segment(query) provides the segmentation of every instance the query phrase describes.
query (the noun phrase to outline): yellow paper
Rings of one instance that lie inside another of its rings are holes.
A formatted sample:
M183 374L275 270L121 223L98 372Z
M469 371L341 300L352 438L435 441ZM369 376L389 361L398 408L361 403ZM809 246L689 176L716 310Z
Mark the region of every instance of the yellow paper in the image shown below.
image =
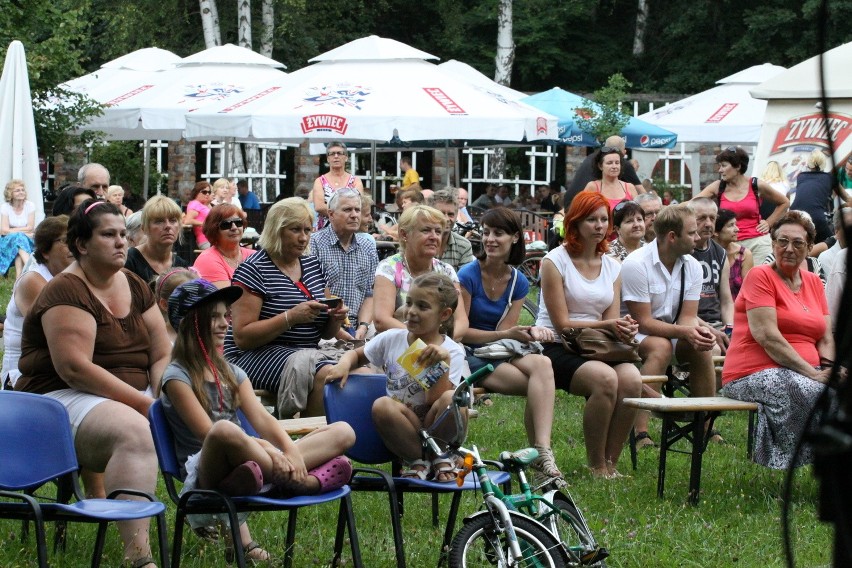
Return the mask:
M420 339L416 339L397 360L404 370L426 390L427 390L439 380L442 375L448 371L449 367L444 361L440 361L436 364L429 367L424 367L417 363L417 359L426 347L426 344Z

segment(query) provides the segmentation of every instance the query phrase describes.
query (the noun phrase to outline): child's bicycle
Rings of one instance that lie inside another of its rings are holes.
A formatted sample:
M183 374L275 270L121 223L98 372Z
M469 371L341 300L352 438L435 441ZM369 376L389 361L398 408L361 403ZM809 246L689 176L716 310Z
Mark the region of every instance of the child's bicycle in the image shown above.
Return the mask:
M424 448L441 455L456 453L464 456L465 465L459 483L467 472L474 473L481 484L483 496L483 509L465 518L464 524L453 539L449 553L450 568L479 566L522 567L604 566L608 551L597 544L581 512L565 488L557 488L554 483L547 483L543 494L534 493L526 478L525 469L539 454L533 447L514 452L502 451L498 464L503 470L516 475L520 485L520 493L507 495L487 476L487 465L481 458L476 445L469 449L462 447L466 433L460 410L471 403L470 387L488 375L494 368L488 365L462 381L454 392L453 401L428 430L421 431ZM455 436L448 440L436 440L432 433L439 427L446 429L447 420L455 423Z

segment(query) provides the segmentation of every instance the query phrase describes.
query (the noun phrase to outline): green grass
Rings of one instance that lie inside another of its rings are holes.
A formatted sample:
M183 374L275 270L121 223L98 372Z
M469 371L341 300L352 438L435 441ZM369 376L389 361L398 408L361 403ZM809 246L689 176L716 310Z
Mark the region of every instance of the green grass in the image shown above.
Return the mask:
M638 471L631 472L627 447L620 463L620 470L633 476L619 480L593 480L586 471L581 427L583 400L560 392L557 398L553 445L559 466L568 476L570 489L599 541L611 551L609 566L628 567L783 566L780 519L783 473L765 469L746 460L746 413L734 413L721 417L717 423L728 443L711 446L705 454L699 506L687 504L689 461L688 455L669 455L665 498L656 498L657 449L640 451ZM798 566L830 565L831 535L829 527L821 523L814 512L819 488L808 466L797 471L792 499L791 533ZM503 450L524 447L523 399L494 396L494 405L480 408L480 417L472 421L468 441L477 444L485 458L494 458ZM391 567L395 564L387 501L381 493L357 493L353 498L364 565L368 567ZM295 554L295 566L325 566L330 559L335 527L336 506L326 505L300 511ZM408 566L435 566L443 529L431 527L427 495L408 495L403 523ZM20 542L20 523L0 519L0 564L3 568L36 566L34 538ZM69 527L67 551L50 556L53 566L88 567L95 527L76 525ZM263 513L249 519L254 538L276 556L283 557L286 521L283 514ZM182 565L190 567L224 566L222 545L203 543L190 533L186 534ZM109 529L103 566L119 566L121 553L117 531ZM482 497L468 493L462 500L461 517L477 510ZM653 437L659 438L659 421L652 421ZM9 291L9 284L0 280L0 295ZM157 495L164 500L168 499L161 483ZM351 565L349 550L345 549L344 565ZM443 499L441 514L445 514L450 501ZM174 508L169 505L169 524L173 523Z

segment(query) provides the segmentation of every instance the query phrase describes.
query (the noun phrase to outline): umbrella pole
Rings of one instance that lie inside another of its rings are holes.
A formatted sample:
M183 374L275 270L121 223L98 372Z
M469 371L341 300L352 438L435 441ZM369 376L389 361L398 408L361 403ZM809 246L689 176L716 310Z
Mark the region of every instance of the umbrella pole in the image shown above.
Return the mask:
M227 179L230 166L230 139L223 140L222 159L222 177Z
M143 146L144 158L143 160L144 166L142 195L144 201L148 201L149 191L149 183L150 161L150 140L143 140Z
M371 191L374 203L378 203L378 192L376 174L377 176L377 145L374 140L371 144Z
M449 142L448 140L445 140L445 164L446 182L445 186L448 187L451 185L450 176L450 170L449 165L450 161Z

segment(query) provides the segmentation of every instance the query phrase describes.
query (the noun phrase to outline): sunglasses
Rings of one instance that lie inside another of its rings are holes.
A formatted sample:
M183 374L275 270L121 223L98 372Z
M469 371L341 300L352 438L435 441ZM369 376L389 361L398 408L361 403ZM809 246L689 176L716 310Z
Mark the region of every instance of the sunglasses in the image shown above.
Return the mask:
M790 240L784 237L775 239L775 242L780 248L785 249L791 244L795 250L801 251L806 247L808 243L803 240Z
M229 220L224 220L219 223L219 230L229 230L233 226L237 228L242 228L244 224L243 219L233 219Z
M613 208L613 213L619 212L621 210L628 204L631 203L635 203L634 201L628 200L624 200L620 202Z
M738 148L735 146L729 146L725 148L725 152L736 153Z
M204 194L207 195L211 194L211 191L209 190L203 190L199 191L200 194Z
M328 152L327 154L329 157L338 156L345 156L346 154L346 152L340 151L330 151L332 152Z
M617 153L621 154L621 150L619 148L608 146L604 146L600 148L600 153L603 154Z

